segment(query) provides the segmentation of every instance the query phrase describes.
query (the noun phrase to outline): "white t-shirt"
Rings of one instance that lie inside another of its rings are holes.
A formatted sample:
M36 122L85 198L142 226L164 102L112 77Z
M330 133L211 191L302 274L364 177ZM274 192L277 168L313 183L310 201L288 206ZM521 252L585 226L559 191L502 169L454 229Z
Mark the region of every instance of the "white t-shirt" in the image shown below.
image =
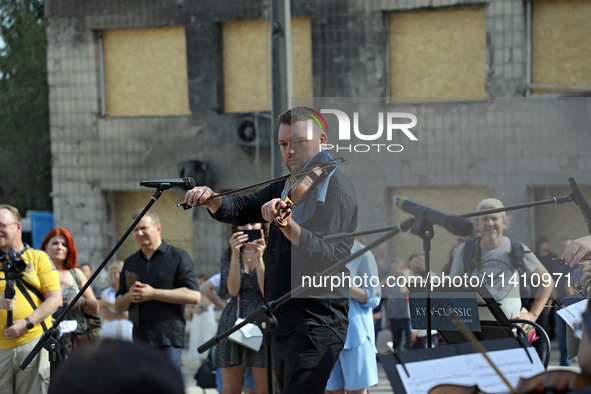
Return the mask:
M510 238L504 236L500 245L490 249L482 250L481 257L481 263L472 271L470 276L476 276L480 278L484 275L484 284L495 300L499 302L504 313L510 319L521 311L521 301L520 290L524 283L523 278L519 277L519 273L517 269L512 266L510 258L511 246ZM463 259L465 243L460 245L458 249L450 270L449 277L459 276L463 276L464 272L464 264ZM541 263L528 247L524 243L524 263L526 272L530 273L536 270ZM518 280L519 286L515 286L509 282L513 276L513 281ZM492 275L492 286L491 285L491 273Z
M116 300L116 293L113 286L109 286L102 291L101 295L102 299L104 299L108 302L112 304L115 304ZM114 308L109 307L108 309L110 313L116 314L120 313L113 309Z
M211 281L215 288L219 288L221 279L221 273L218 273L209 278L210 282Z

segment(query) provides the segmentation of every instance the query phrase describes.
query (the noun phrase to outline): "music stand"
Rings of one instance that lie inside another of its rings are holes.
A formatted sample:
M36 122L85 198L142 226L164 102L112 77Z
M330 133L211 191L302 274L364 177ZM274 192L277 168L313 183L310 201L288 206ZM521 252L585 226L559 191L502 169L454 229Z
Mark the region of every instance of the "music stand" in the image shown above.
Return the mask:
M394 354L378 355L393 390L396 394L416 394L414 393L408 393L403 383L403 378L399 375L406 374L409 379L417 379L412 370L408 365L412 363L433 360L442 360L443 364L450 364L445 359L456 356L468 356L477 353L470 343L459 343L457 344L427 349L420 349L398 354ZM517 338L506 338L504 339L488 340L481 342L487 352L519 349L522 347ZM513 368L515 373L522 373L525 368L532 375L543 372L543 367L531 345L527 351L532 360L530 353L536 356L531 363L525 362L525 359L521 360L519 369ZM430 376L432 387L445 381L450 382L449 376L438 376L434 371L423 368ZM397 366L399 365L402 366L400 374ZM520 352L512 354L519 356Z
M459 287L444 285L437 287L434 291L443 293L450 292L457 293L473 293L477 299L478 311L481 329L481 332L473 332L478 340L487 340L509 338L515 338L512 324L501 309L499 304L492 296L485 286L475 287ZM460 331L443 331L437 330L447 344L454 344L467 342L467 340ZM424 296L425 292L424 286L409 283L407 287L409 292ZM465 297L470 297L470 295L466 294Z
M479 341L512 338L516 338L524 350L528 345L528 339L524 330L517 324L522 323L528 324L534 327L539 335L541 340L544 341L546 351L543 363L545 370L549 364L550 354L550 341L548 336L544 329L538 324L532 321L517 319L508 319L500 307L500 303L496 301L484 285L477 287L458 287L446 285L442 285L437 288L437 292L445 293L471 293L475 295L477 299L479 321L481 330L473 333ZM438 332L447 344L455 344L464 343L468 341L466 337L459 331L453 330L438 330ZM416 292L419 296L424 296L425 291L424 286L420 286L410 283L407 287L410 292ZM520 332L516 335L513 329L517 329Z

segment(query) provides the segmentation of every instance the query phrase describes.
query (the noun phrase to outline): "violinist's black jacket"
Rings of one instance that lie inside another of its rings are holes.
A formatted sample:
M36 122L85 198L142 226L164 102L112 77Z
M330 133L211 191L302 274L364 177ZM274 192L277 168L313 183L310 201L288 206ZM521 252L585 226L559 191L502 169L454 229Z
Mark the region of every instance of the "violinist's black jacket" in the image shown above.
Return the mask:
M357 225L357 203L355 191L351 181L337 168L329 180L325 204L317 207L314 215L303 223L297 223L301 226L300 246L292 245L278 228L273 223L270 227L266 260L265 287L265 301L274 301L302 283L302 276L311 276L344 259L350 255L353 239L331 243L323 242L323 236L346 232L355 232ZM280 336L289 334L302 327L309 325L328 326L338 334L344 342L346 338L349 288L347 284L331 291L331 278L320 288L313 288L310 293L315 297L303 295L289 301L275 311L279 326L273 335ZM240 225L256 222L264 222L261 212L261 207L274 198L280 198L286 180L273 183L256 193L241 197L223 197L221 207L212 217L222 222ZM344 267L333 275L341 279L343 275L348 276L348 270Z

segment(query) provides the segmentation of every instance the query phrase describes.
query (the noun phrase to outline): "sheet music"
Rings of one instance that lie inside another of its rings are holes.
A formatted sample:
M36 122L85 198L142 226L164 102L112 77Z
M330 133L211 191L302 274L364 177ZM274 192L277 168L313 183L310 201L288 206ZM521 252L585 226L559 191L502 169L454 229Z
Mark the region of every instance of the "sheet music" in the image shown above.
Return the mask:
M588 300L585 299L580 301L565 307L566 308L560 308L557 312L563 319L575 332L575 336L581 340L582 330L578 329L582 320L582 316L586 309Z
M485 393L508 393L509 389L480 353L474 353L438 359L407 363L405 365L411 378L408 377L402 365L397 364L397 370L405 389L408 394L427 394L432 387L444 383L451 383L469 386L476 385ZM545 371L543 365L534 349L529 346L528 350L532 358L532 364L522 348L519 348L488 352L488 356L514 387L521 377L528 378Z

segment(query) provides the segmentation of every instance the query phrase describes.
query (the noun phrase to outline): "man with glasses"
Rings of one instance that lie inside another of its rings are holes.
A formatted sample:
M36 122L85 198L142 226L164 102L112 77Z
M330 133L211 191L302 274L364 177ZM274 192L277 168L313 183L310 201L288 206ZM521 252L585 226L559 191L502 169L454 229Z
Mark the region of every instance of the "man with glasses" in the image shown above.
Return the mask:
M14 287L16 295L11 299L5 297L6 285L6 272L0 275L0 351L0 392L32 393L30 394L47 393L49 382L49 363L47 351L43 349L23 372L19 367L37 343L36 339L40 337L45 329L51 325L51 316L62 303L62 294L58 272L45 252L32 249L22 241L22 226L20 212L10 205L0 204L0 261L5 271L18 257L26 263L22 277ZM7 320L8 310L13 313L13 324L7 328Z

